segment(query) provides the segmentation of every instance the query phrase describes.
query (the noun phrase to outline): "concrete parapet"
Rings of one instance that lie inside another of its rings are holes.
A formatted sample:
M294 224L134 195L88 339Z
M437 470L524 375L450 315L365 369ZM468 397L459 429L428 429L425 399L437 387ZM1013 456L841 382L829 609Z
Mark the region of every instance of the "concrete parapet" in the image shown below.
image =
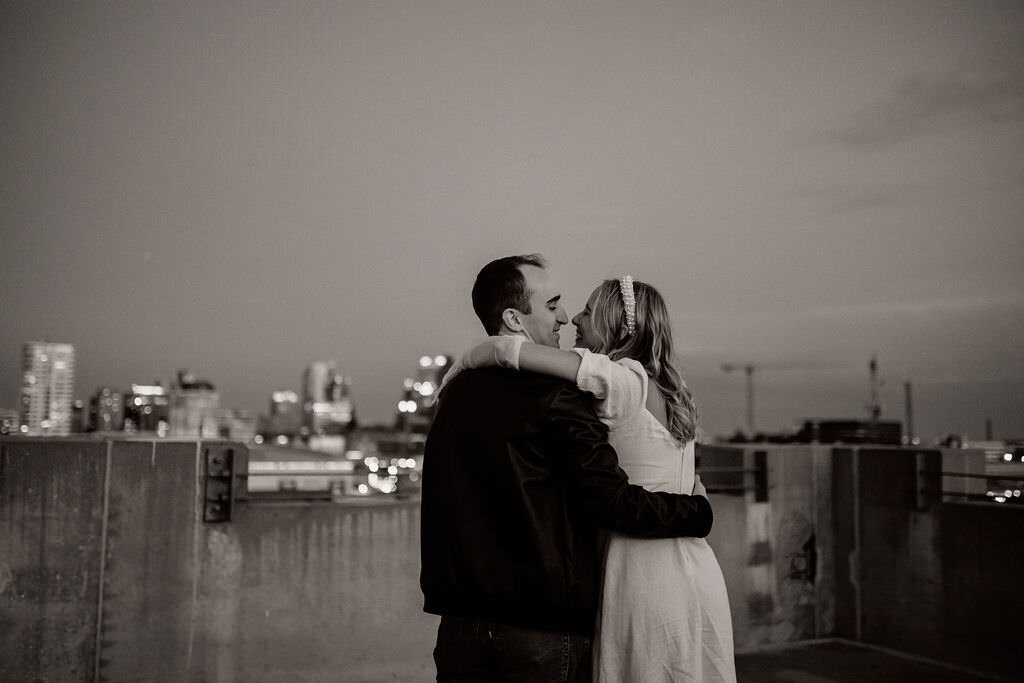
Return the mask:
M14 438L0 441L0 680L321 681L430 680L437 618L423 613L419 586L419 509L416 501L345 504L272 503L238 500L229 512L218 508L210 457L230 448L238 470L245 468L245 447L223 442ZM709 539L722 568L729 593L737 653L819 638L837 637L1014 677L1014 658L1024 644L1015 623L1024 604L1024 547L1016 540L1024 526L1024 506L958 502L945 493L922 495L922 489L978 494L982 479L943 480L942 472L984 473L983 453L929 449L749 444L699 448L700 472L711 493L716 523Z
M0 464L0 647L0 680L92 680L95 665L103 547L104 491L107 445L101 442L88 443L27 439L4 444Z
M699 448L699 471L710 492L716 520L709 540L722 567L730 599L737 653L808 639L838 637L1002 675L1019 676L1010 659L1024 644L1024 635L1011 624L1024 606L1024 546L1017 539L1024 526L1024 506L985 503L985 453L975 450L858 446L745 444ZM759 491L755 477L764 470L767 486Z
M13 439L0 443L0 680L188 681L371 680L399 670L421 679L428 669L437 619L422 613L418 582L418 506L414 503L327 505L235 504L230 521L207 522L206 449L231 449L240 468L245 468L245 447L220 442L128 441Z
M950 493L976 495L981 489L979 480L940 476L945 472L964 474L984 472L983 451L867 447L835 448L832 489L834 498L837 621L835 635L974 669L1014 677L1021 675L1014 660L1024 643L1024 634L1010 623L1024 603L1020 577L1024 575L1024 545L1017 540L1024 525L1024 506L981 502L965 502Z
M708 539L722 566L731 606L736 651L741 652L776 644L825 636L834 630L834 556L831 552L832 511L828 488L831 477L830 447L758 444L741 446L702 446L698 451L700 462L698 469L708 489L715 514L715 525Z

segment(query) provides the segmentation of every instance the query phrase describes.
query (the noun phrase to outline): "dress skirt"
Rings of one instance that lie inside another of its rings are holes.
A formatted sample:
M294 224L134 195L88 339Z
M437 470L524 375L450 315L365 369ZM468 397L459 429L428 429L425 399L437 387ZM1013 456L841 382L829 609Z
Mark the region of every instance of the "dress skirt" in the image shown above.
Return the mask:
M594 680L603 683L736 681L731 618L723 575L710 545L702 538L642 539L612 534L609 542L601 602L594 643Z

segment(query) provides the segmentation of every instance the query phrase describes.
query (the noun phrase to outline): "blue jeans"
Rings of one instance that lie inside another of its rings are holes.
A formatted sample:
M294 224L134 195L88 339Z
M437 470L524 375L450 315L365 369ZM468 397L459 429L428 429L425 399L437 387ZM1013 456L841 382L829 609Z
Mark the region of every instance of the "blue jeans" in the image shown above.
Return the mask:
M465 683L486 681L559 682L588 683L591 679L591 643L589 638L574 633L533 630L464 617L443 616L438 631L437 643L433 654L437 670L437 682Z

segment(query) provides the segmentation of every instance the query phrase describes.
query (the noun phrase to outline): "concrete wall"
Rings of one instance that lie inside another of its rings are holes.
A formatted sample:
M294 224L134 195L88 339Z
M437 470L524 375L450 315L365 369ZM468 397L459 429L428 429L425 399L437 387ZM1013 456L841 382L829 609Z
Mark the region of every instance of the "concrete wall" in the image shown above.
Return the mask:
M739 446L704 446L699 450L701 475L708 487L748 485L742 495L712 494L716 523L709 540L723 569L730 600L737 653L770 645L820 637L841 637L1012 677L1021 675L1012 661L1024 646L1024 631L1015 626L1024 607L1024 544L1018 540L1024 527L1024 507L974 502L941 493L984 493L984 479L942 476L942 472L984 474L984 453L965 450L755 444ZM767 465L767 499L758 502L750 473L742 475L714 472L718 467L755 469L756 452L763 451ZM804 552L813 546L813 558Z
M232 526L237 537L234 590L231 594L231 638L221 656L232 659L232 675L219 680L258 681L333 681L434 680L432 651L439 618L422 613L422 595L419 588L419 508L416 502L372 505L249 506Z
M918 453L908 449L855 448L836 450L836 458L849 460L851 480L836 479L836 488L849 487L856 493L848 510L837 510L837 516L850 517L854 523L849 529L854 535L846 540L854 550L850 560L849 589L854 590L853 615L843 623L853 631L843 631L840 635L876 644L895 647L938 659L941 655L938 633L941 627L942 589L938 520L931 509L918 510ZM932 458L942 460L939 452L932 452Z
M418 580L419 513L417 503L309 504L236 503L230 523L204 523L204 442L9 439L0 445L0 680L428 681L433 674L431 652L438 619L422 613ZM717 466L753 470L762 451L768 476L761 496L750 486L738 495L712 494L717 521L710 537L728 586L738 653L773 644L834 635L1011 675L1012 658L1024 644L1015 624L1024 605L1023 507L958 503L920 495L918 471L978 470L977 458L961 452L759 445L700 449L702 477L709 486L755 482L753 473L713 473ZM977 481L943 485L979 488Z
M943 659L974 666L984 662L984 668L1012 677L1021 677L1021 654L1024 649L1024 630L1021 626L1024 601L1024 507L993 504L954 504L942 505L938 511L942 531L941 544L944 596Z
M1024 544L1019 541L1024 524L1024 508L993 503L963 503L937 492L942 490L975 493L984 488L977 480L939 477L939 472L984 472L984 454L980 451L944 452L936 449L836 448L834 456L834 555L837 559L836 586L836 635L971 668L1011 676L1020 676L1018 654L1024 645L1024 633L1015 624L1024 605ZM921 495L921 488L933 491Z
M106 444L88 444L53 441L45 450L27 441L22 444L5 444L0 457L0 642L0 680L92 680L96 652L103 520L103 501Z
M343 505L236 504L230 523L203 523L202 445L194 442L100 441L17 439L0 444L0 680L161 681L319 681L429 680L432 676L431 650L438 620L422 613L418 581L418 506L414 503Z
M715 513L715 524L709 539L722 567L731 605L736 651L743 652L768 645L824 636L833 632L835 615L833 602L834 568L831 537L833 527L828 489L831 478L830 448L818 446L760 445L738 447L702 446L699 451L701 477L709 488L746 484L743 494L715 493L710 496ZM762 452L767 466L767 495L759 501L754 485L757 453ZM742 475L714 471L726 467L749 470Z

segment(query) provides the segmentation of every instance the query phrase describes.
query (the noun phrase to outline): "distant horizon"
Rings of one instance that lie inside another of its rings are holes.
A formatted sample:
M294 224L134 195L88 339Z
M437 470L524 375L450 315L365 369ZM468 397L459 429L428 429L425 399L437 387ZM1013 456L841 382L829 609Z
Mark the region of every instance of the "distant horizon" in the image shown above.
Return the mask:
M75 348L76 401L81 400L88 407L90 398L105 387L124 393L130 392L132 385L159 385L172 389L179 371L192 371L197 378L210 381L221 398L221 409L249 411L256 418L268 415L271 396L276 391L290 390L302 395L302 375L300 371L294 386L276 386L266 390L262 405L226 403L223 397L232 394L221 386L214 377L191 368L176 368L170 373L161 377L156 375L150 380L130 381L122 385L110 382L96 384L92 389L82 393L78 391L77 370L81 362L75 342L34 339L24 343L41 342L56 344L69 344ZM745 436L791 434L796 432L804 422L822 420L857 420L866 422L870 420L867 402L869 395L867 383L865 381L863 410L859 413L822 415L794 415L789 421L768 427L759 421L754 435L746 433L744 411L728 417L735 423L733 427L710 431L705 427L706 437L718 439L727 439L741 433ZM930 445L949 436L963 437L970 441L983 441L986 416L982 416L977 431L949 429L923 435L919 427L914 430L922 445ZM357 421L362 426L382 427L395 423L397 407L389 414L378 414L371 418L366 417L360 407L357 389L353 388L353 399ZM993 439L1001 441L1024 441L1024 430L1016 433L1008 432L993 418ZM891 408L880 416L879 420L900 422L906 436L905 404L899 403L898 413ZM895 394L903 395L904 387L901 381L897 387L880 386L880 395L891 401ZM11 410L20 412L19 404L20 388L19 384ZM404 394L400 383L394 392L394 406ZM1001 381L996 378L980 379L974 384L987 384ZM329 358L317 358L302 366L303 371L313 362L338 360ZM914 393L931 386L927 383L913 386ZM720 415L716 417L714 424L725 424ZM742 377L736 376L736 384L742 383ZM915 425L920 424L919 417L915 416ZM702 423L706 423L706 416L702 414ZM745 390L742 397L745 411ZM411 377L416 373L410 372L407 376Z

